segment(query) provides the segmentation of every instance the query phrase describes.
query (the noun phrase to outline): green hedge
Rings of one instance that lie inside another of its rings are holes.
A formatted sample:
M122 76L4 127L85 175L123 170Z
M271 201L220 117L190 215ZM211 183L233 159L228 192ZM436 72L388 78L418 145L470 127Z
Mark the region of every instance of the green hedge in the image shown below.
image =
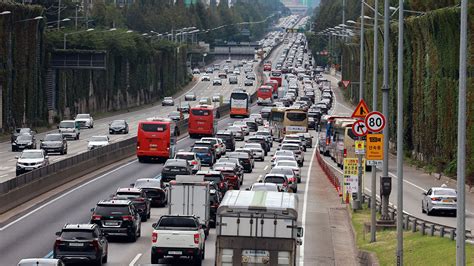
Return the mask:
M457 6L432 11L423 16L407 18L405 26L404 77L404 135L405 149L412 157L433 167L436 171L454 175L456 168L458 84L460 10ZM468 91L467 137L468 165L467 171L469 182L474 182L474 118L474 44L474 20L470 19L469 24ZM392 24L390 36L390 111L388 118L390 129L391 142L396 142L397 66L397 42L398 30L396 24ZM357 45L346 45L343 50L344 58L356 58L343 66L344 79L358 81L359 50ZM370 104L372 98L373 32L368 31L365 46L366 80L366 98ZM383 36L379 39L379 88L382 84ZM474 17L474 6L470 5L469 18ZM378 111L381 109L381 92L379 91ZM350 90L344 92L346 98L350 100ZM358 98L352 97L352 102L356 102Z

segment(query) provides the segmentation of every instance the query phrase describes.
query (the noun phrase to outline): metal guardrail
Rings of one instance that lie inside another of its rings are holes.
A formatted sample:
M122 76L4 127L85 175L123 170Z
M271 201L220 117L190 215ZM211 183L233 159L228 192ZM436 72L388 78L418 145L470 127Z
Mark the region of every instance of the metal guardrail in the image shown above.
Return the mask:
M435 235L442 237L448 237L452 240L454 240L456 236L456 228L449 226L429 221L423 219L404 212L403 214L404 228L406 230L410 230L414 232L420 231L422 235L436 236ZM319 164L323 171L326 175L328 179L338 192L340 197L342 197L341 185L338 177L322 158L320 154L316 152L316 158ZM389 216L391 220L396 219L397 214L397 210L394 206L390 205L389 208ZM467 230L465 231L467 241L471 242L474 241L474 236L471 230ZM371 201L371 197L364 193L364 201L368 202L370 207ZM380 210L380 202L377 198L376 205L377 209Z
M81 162L100 157L104 154L110 153L129 146L136 144L136 137L135 137L114 143L112 143L106 146L98 148L78 154L74 156L67 158L48 165L17 176L7 181L0 183L0 194L4 194L10 191L34 181L53 174L61 170L77 164Z

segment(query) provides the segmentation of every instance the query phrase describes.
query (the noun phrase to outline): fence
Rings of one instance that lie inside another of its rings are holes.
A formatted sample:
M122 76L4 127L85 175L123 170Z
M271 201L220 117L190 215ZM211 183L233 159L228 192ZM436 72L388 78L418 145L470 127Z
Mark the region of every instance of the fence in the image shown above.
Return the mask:
M427 221L404 212L403 214L404 226L403 224L405 230L410 230L414 232L420 231L422 235L428 235L432 236L437 235L441 237L448 237L452 240L454 240L456 235L456 228L449 226L433 222ZM323 159L319 153L316 153L316 158L320 166L328 179L338 192L340 197L342 197L342 193L339 179L338 175L334 173ZM390 205L389 208L389 216L391 220L396 219L397 213L397 209ZM474 241L474 237L470 229L465 231L467 241ZM370 207L371 201L371 197L364 193L364 198L363 200L368 202ZM377 198L376 205L379 210L381 206L379 201Z

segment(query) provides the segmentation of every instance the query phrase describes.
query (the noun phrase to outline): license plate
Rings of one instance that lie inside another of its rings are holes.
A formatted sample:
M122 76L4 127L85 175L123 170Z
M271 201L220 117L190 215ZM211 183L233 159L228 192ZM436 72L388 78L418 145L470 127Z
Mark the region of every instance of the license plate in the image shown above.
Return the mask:
M115 226L119 225L119 222L105 222L105 225L110 226Z
M150 151L156 151L157 149L158 148L154 148L150 147Z
M31 167L25 167L25 170L33 170L33 168Z
M182 255L182 251L169 251L168 254L173 255Z
M205 122L198 121L197 124L205 124Z
M83 245L83 243L69 243L69 246L80 247L84 246Z
M446 203L450 203L453 201L449 199L446 199L441 202Z
M177 169L171 169L172 172L179 172L181 170Z

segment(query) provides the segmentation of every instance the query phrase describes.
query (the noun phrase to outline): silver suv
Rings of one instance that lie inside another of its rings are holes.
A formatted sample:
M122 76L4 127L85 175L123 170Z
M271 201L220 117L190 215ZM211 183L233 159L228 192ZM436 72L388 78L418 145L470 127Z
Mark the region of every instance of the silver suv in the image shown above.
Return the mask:
M36 149L33 149L29 150L24 150L21 154L20 156L16 156L17 161L16 168L16 175L19 175L29 171L37 169L41 167L49 165L49 158L44 150Z

